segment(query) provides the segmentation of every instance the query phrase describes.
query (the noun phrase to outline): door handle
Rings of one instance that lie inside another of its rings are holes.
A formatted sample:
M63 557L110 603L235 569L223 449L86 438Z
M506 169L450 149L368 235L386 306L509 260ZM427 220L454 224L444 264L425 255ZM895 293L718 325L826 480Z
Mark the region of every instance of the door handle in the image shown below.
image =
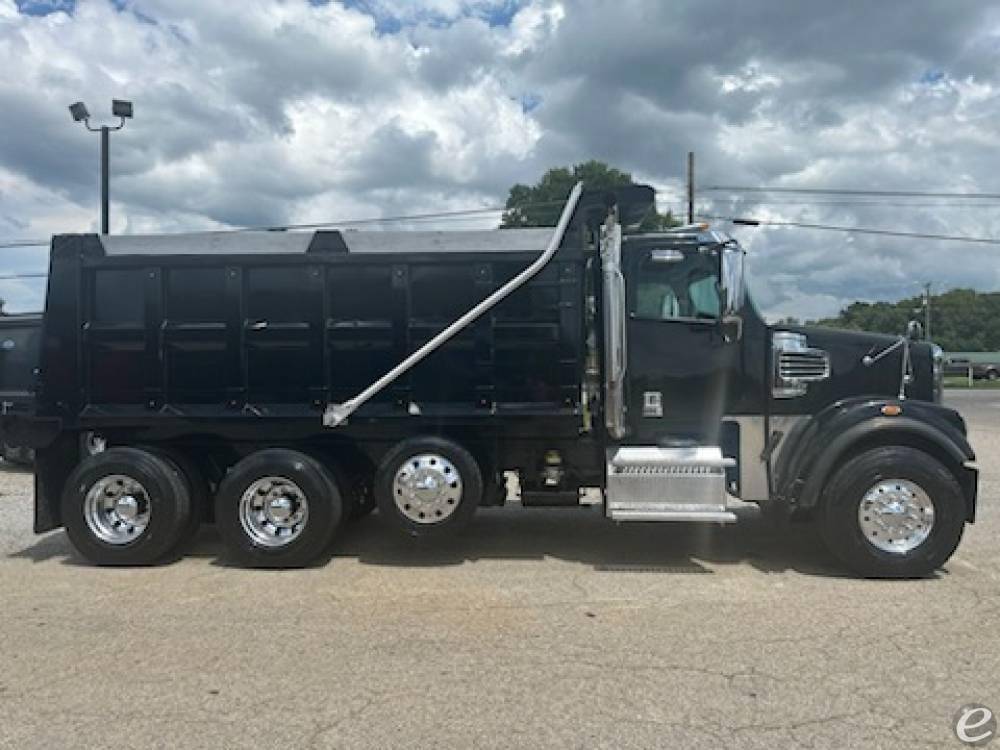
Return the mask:
M268 320L259 320L249 325L249 330L258 331L265 330L268 326Z

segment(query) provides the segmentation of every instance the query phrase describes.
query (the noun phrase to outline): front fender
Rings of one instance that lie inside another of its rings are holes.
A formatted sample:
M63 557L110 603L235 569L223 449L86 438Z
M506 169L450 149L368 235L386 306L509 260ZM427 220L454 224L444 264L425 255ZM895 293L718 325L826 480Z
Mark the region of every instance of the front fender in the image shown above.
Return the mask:
M905 445L923 450L941 461L953 474L961 487L967 503L967 518L971 523L975 517L978 471L967 464L975 460L975 454L966 437L964 421L955 411L931 402L884 399L855 399L835 404L814 417L801 429L787 436L794 443L786 447L776 468L776 495L793 509L810 510L818 505L827 480L837 466L860 452L879 446ZM882 412L884 406L897 406L902 410L898 416L887 416Z

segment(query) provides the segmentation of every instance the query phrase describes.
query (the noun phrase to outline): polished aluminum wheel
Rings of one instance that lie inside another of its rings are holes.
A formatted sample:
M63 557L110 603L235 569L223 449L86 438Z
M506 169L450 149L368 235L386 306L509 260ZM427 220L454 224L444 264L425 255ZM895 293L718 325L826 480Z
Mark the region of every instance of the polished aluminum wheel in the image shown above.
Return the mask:
M140 537L145 530L150 520L151 510L149 495L141 483L128 475L114 474L100 478L89 490L84 500L84 517L91 532L101 541L110 545L123 545L131 543Z
M462 494L462 478L456 467L449 460L438 454L420 454L408 458L397 471L393 485L393 493L396 506L405 517L418 524L433 524L443 522L458 509Z
M300 536L308 520L309 510L306 495L296 484L287 478L276 476L265 476L253 482L242 495L239 510L239 517L244 531L257 544L268 547L280 547L291 543Z
M886 479L880 481L866 492L859 506L858 520L862 533L870 544L882 551L898 554L905 554L915 549L925 541L931 532L934 522L934 505L926 491L912 481L901 479Z

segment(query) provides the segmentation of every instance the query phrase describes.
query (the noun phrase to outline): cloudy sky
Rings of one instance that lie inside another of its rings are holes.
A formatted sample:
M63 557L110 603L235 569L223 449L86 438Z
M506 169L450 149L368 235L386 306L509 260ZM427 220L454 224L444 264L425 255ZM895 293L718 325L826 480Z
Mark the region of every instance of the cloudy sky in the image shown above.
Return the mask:
M1000 193L1000 9L995 2L964 0L799 2L752 0L348 0L342 3L299 0L0 0L0 242L97 229L97 137L72 122L65 106L82 98L98 120L117 96L135 101L135 120L113 137L112 232L143 232L326 221L501 205L511 183L535 181L547 168L597 157L657 186L665 208L680 200L686 151L697 152L699 184ZM787 228L737 228L732 231L749 247L757 301L770 316L831 314L853 299L893 299L914 294L919 282L1000 290L1000 246L888 238ZM1000 238L1000 201L700 193L702 214ZM0 279L0 292L12 310L39 307L43 281ZM5 248L0 275L45 270L45 248ZM488 226L493 217L450 222L441 228Z

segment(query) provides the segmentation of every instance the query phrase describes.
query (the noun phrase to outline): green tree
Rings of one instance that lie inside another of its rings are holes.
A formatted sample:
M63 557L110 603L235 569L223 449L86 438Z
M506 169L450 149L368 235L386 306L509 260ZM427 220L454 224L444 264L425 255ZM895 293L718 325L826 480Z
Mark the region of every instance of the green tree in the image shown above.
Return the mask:
M510 189L500 228L551 226L556 224L566 199L577 181L583 180L586 189L608 189L635 184L631 174L617 169L599 161L593 160L569 167L550 168L535 185L516 184ZM639 231L654 231L678 225L671 213L661 214L654 210L640 225Z

